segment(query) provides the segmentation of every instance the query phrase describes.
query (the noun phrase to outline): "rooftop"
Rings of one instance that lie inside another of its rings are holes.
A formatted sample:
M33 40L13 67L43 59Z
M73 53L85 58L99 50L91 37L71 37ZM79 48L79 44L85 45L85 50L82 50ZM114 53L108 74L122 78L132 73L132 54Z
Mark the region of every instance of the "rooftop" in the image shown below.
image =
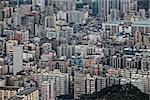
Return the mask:
M17 86L0 86L0 90L17 90L21 88Z
M14 96L8 99L9 100L22 100L23 97Z
M126 22L118 20L110 21L111 22L106 22L103 24L107 23L105 24L116 24L120 25L118 24L127 25L139 25L150 26L150 20L148 19L146 20L142 20L136 21L132 23L133 22Z
M26 89L18 93L17 95L27 95L37 90L37 88L29 88L31 89ZM16 100L16 99L15 98L15 100Z
M139 20L141 21L136 21L131 24L135 25L150 25L150 20Z

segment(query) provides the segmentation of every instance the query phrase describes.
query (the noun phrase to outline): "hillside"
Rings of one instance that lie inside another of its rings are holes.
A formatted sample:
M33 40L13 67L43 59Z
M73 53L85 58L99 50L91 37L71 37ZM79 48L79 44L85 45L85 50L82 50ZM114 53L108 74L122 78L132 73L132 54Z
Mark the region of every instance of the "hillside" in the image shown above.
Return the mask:
M148 95L143 93L136 87L130 84L125 84L127 85L114 85L110 87L102 89L101 91L97 92L94 93L90 95L86 94L85 95L81 95L81 99L79 100L149 100L148 97Z

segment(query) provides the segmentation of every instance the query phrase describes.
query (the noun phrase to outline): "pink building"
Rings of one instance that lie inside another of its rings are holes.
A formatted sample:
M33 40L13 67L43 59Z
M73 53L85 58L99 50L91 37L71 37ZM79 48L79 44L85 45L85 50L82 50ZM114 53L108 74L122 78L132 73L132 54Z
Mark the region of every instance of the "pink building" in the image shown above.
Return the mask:
M4 11L4 15L6 18L11 17L11 16L13 12L13 8L11 7L6 7L2 10Z
M21 8L22 13L25 14L31 14L32 6L33 5L22 5Z
M52 70L53 72L54 69L58 69L62 72L67 72L67 68L69 65L68 61L66 60L52 60L49 65L51 71Z

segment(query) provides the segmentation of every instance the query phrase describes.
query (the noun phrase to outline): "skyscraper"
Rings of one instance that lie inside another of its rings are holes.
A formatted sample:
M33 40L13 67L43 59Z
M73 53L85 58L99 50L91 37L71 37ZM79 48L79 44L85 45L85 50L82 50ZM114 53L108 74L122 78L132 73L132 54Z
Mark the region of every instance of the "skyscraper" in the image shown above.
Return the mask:
M91 77L90 74L86 74L88 75L85 77L85 82L86 86L85 84L85 90L86 94L91 94L95 92L96 90L94 89L96 89L95 85L96 86L95 82L96 84L96 77L95 76Z
M110 6L110 9L118 9L119 11L120 7L120 0L109 0L110 4L109 2Z
M44 96L45 99L42 98L44 97L40 98L43 100L53 100L57 97L55 96L65 95L69 94L69 75L65 73L61 73L59 70L55 70L53 71L45 72L43 71L39 73L34 73L30 76L33 76L33 80L35 80L36 81L38 85L39 91L40 94L46 96L45 98ZM46 99L47 98L52 98L50 99ZM45 90L46 88L47 90L47 91ZM48 93L49 91L49 95Z
M109 2L111 0L98 0L98 17L99 15L100 19L105 20L107 20L107 16L109 15L109 7L110 9Z
M44 81L42 84L42 99L45 100L55 100L55 93L54 86L54 82L51 82L51 83L48 81Z
M98 0L92 0L92 14L93 16L97 16L98 12Z
M137 0L130 0L130 12L131 14L135 14L137 11Z
M18 72L22 70L23 62L23 46L14 46L13 49L13 73L14 75Z
M117 9L110 9L111 20L118 20L119 19L119 15L118 17L119 13L119 10Z
M85 94L85 78L84 74L78 73L80 72L75 72L74 81L74 97L75 99L79 99L81 94Z
M129 10L130 6L129 8L130 4L129 6L130 2L130 0L121 0L120 3L120 7L121 13L124 13L122 14L129 12L130 8Z

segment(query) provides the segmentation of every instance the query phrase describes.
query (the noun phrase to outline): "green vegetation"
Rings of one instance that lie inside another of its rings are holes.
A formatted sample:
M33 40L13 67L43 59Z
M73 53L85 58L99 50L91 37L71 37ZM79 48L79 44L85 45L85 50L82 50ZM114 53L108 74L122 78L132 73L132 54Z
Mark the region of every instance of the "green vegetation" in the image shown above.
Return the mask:
M81 95L81 99L79 100L149 100L148 98L148 94L145 94L141 92L141 90L134 86L130 84L125 84L127 85L114 85L110 87L102 89L101 91L97 92L94 93L90 95L91 94L87 94Z

